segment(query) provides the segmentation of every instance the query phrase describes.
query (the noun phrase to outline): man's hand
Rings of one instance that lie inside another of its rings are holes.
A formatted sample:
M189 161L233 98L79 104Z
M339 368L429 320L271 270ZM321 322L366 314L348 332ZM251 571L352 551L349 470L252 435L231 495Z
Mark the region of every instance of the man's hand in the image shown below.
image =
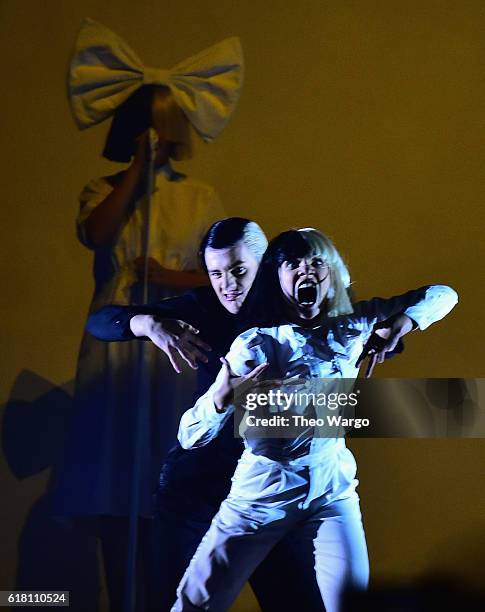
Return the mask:
M210 351L211 347L204 342L198 337L199 331L189 324L183 321L174 319L161 319L151 315L139 314L130 319L130 329L136 337L147 337L166 354L173 368L177 373L181 373L180 358L187 362L191 368L197 369L197 360L206 364L209 358L201 351Z
M383 363L386 353L394 350L399 340L414 328L414 324L411 318L404 314L399 314L375 325L372 333L356 363L356 367L359 367L365 358L369 356L369 361L366 368L365 377L370 379L376 363Z
M231 371L228 361L223 356L220 360L223 365L219 374L216 380L218 384L214 391L213 399L217 411L221 413L225 411L233 399L235 390L247 381L254 381L268 366L267 362L257 366L245 376L239 377L235 376Z

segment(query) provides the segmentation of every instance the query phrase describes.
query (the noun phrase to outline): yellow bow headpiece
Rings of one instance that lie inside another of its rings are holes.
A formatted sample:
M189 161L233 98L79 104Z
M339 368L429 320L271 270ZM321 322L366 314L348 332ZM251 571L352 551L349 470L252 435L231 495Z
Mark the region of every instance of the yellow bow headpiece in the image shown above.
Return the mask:
M236 105L242 85L243 75L243 57L239 38L228 38L167 70L146 67L128 45L109 29L90 19L86 19L80 29L69 68L68 85L72 113L79 128L83 129L99 123L113 115L114 111L136 90L144 85L163 85L169 87L176 101L200 136L207 141L214 139L223 129Z

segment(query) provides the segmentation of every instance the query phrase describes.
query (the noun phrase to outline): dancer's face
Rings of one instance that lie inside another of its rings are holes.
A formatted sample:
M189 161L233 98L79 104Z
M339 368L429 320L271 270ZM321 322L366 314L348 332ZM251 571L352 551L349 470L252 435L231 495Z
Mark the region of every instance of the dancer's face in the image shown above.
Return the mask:
M312 319L319 315L322 304L326 297L331 285L331 276L328 264L320 256L309 256L284 261L278 270L281 289L292 313L300 318L308 320Z
M258 261L248 248L243 241L239 241L227 248L221 249L206 248L204 255L210 282L220 302L230 313L235 314L239 312L255 278L259 265Z

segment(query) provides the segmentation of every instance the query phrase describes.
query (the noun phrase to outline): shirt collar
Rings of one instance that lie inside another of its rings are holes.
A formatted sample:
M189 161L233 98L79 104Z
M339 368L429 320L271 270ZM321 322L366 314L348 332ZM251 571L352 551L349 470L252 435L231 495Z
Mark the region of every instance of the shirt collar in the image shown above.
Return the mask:
M290 326L295 330L301 333L311 333L316 330L321 328L324 326L324 322L321 319L319 322L314 325L310 326L302 326L301 324L293 322L289 323Z

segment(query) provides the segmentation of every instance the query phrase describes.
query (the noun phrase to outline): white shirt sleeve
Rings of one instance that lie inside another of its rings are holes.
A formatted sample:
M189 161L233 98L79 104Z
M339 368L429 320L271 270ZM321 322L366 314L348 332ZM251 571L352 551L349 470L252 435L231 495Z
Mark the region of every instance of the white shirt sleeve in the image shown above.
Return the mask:
M98 178L90 181L84 188L79 197L80 205L79 213L76 220L77 234L81 243L89 248L93 248L86 235L85 228L85 222L92 212L113 190L113 186L104 178Z
M445 317L454 307L458 301L458 294L450 287L443 285L435 285L427 288L424 298L419 301L414 305L407 308L404 313L416 322L420 330L424 330L433 323Z
M225 412L220 413L216 410L213 399L213 393L223 374L223 370L221 369L215 381L206 393L199 398L194 406L183 414L180 422L178 434L178 439L181 445L185 449L196 448L207 444L216 437L234 411L234 406L230 405Z
M458 301L458 294L451 288L444 285L432 285L409 291L404 294L385 299L381 298L374 298L368 301L358 302L355 306L354 316L359 320L363 330L372 331L374 325L379 322L401 313L408 315L418 325L419 329L424 330L433 323L443 318L451 311Z
M216 410L213 398L214 390L218 387L223 376L223 370L221 369L214 382L206 393L198 399L195 405L183 414L179 426L178 439L182 447L186 449L199 447L207 444L216 437L234 411L234 406L230 405L225 412L221 413ZM229 352L226 357L234 374L238 376L242 376L248 373L258 365L265 362L264 352L261 347L261 338L256 329L252 329L237 337L234 341Z

